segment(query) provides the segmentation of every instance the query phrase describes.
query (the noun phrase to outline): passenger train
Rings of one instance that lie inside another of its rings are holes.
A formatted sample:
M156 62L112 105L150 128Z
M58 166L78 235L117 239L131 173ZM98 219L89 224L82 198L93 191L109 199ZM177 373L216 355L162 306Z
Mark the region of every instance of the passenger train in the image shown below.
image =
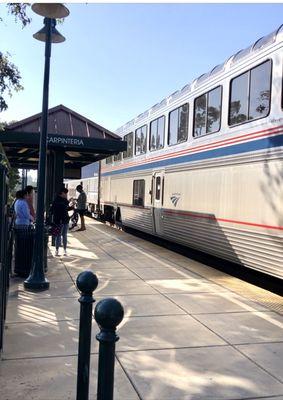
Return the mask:
M101 166L99 207L104 218L166 239L268 274L283 279L283 103L282 99L283 55L283 25L278 30L258 40L254 44L230 57L227 61L175 92L116 131L127 143L127 151L104 160Z

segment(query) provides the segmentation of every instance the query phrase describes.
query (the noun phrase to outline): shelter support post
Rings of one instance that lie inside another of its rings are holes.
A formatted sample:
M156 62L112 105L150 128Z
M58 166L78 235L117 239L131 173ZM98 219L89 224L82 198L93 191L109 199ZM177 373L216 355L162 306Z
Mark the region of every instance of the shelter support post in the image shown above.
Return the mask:
M62 187L63 186L64 172L64 150L55 149L54 154L54 191L53 195L59 191Z
M53 151L49 151L47 158L47 175L46 179L47 183L46 190L46 212L47 218L49 215L49 209L54 197L54 190L55 192L54 185L54 158Z
M46 191L46 211L48 216L49 208L56 194L60 189L63 185L64 175L64 150L57 149L49 152L47 160L47 176L46 180L47 184Z

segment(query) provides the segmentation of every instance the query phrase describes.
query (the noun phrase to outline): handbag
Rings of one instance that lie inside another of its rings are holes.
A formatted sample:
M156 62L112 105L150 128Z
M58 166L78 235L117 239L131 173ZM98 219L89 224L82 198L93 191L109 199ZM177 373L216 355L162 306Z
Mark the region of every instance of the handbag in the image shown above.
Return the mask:
M52 236L59 236L61 233L62 228L62 224L54 224L51 228L51 230L50 231Z

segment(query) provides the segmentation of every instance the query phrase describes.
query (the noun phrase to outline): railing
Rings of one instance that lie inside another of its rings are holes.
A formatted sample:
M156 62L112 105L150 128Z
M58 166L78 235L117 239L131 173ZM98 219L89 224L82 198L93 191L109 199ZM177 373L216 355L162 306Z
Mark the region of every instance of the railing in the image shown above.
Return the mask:
M9 212L7 204L8 196L8 185L7 170L0 162L0 352L3 347L3 336L6 313L7 297L9 285L9 274L11 266L11 237L12 233L9 229Z
M109 297L98 302L95 308L95 319L101 331L95 336L99 343L98 377L97 386L97 400L113 400L114 384L115 348L115 343L120 339L116 333L116 328L122 320L124 315L124 310L121 304L116 300ZM96 288L98 284L98 280L95 274L90 271L85 271L77 276L77 286L81 293L80 301L80 317L79 340L78 364L77 383L77 395L76 400L89 400L89 373L90 359L91 339L92 317L92 306L95 300L93 298L93 292Z

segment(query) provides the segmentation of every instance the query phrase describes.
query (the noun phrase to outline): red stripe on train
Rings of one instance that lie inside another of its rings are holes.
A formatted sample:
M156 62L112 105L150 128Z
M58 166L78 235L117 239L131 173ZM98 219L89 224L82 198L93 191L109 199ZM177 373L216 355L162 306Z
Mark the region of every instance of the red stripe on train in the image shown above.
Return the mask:
M279 230L283 230L283 226L274 226L270 225L260 224L249 222L239 221L221 218L217 218L213 216L209 215L199 215L189 212L171 210L173 211L167 210L163 213L166 214L177 215L198 218L208 219L217 221L226 222L244 225L259 227L263 228Z

